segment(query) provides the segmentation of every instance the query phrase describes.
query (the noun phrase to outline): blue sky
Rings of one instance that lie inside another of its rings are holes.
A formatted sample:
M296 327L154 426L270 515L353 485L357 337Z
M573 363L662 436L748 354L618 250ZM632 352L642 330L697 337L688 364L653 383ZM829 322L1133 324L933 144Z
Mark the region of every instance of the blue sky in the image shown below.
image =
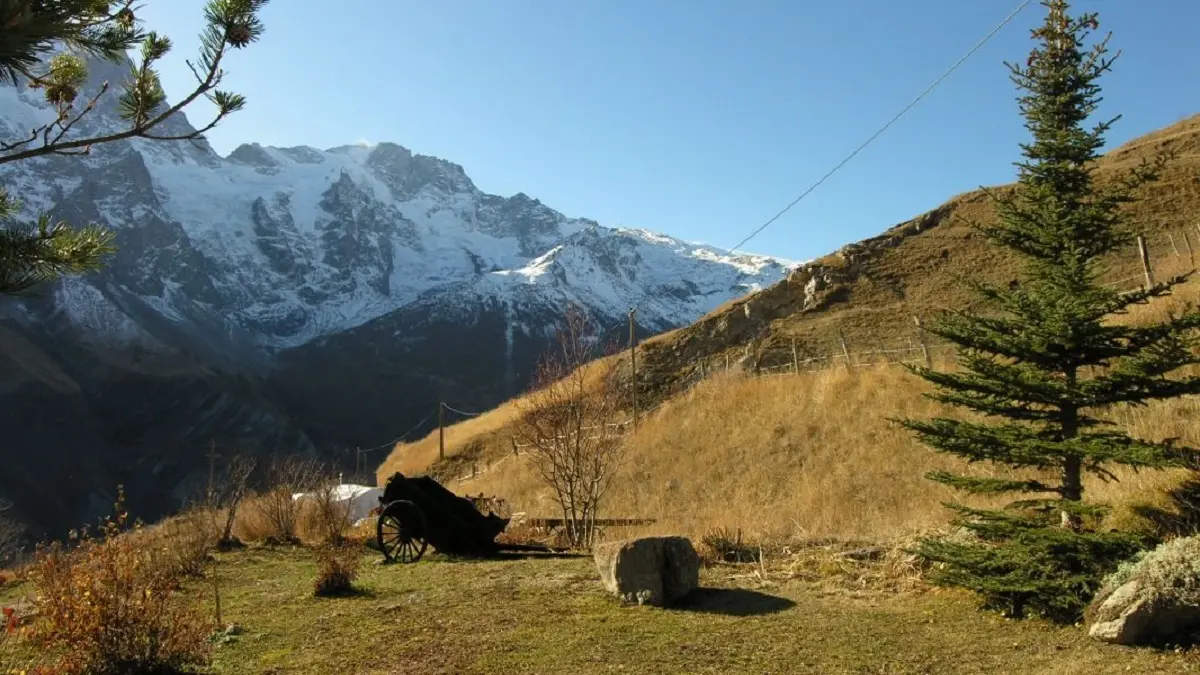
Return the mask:
M903 107L1017 5L1017 0L519 0L275 0L264 9L265 37L228 59L226 86L248 96L249 105L208 135L222 155L244 142L324 147L385 140L460 163L481 189L505 196L522 191L569 215L593 218L606 225L641 227L729 248L776 213ZM1003 60L1024 60L1032 44L1028 30L1040 20L1042 7L1036 2L896 125L826 183L744 247L797 260L819 256L928 210L959 192L1011 180L1024 132ZM1074 10L1095 10L1123 55L1104 82L1104 113L1125 115L1110 137L1110 147L1200 111L1199 3L1192 0L1079 0ZM191 90L184 59L194 57L204 0L149 0L142 14L149 27L171 36L177 48L163 65L164 86L174 99ZM208 112L197 104L188 110L194 124Z

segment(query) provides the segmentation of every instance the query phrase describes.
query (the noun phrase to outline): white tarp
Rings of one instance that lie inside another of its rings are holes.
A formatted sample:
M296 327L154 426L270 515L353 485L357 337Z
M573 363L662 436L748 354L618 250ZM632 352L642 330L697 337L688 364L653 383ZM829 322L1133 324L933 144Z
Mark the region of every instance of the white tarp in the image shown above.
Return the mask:
M380 505L379 499L383 492L383 488L351 484L341 484L333 487L333 498L336 503L346 505L348 509L348 519L352 524L370 516L370 511ZM297 493L293 495L293 500L310 499L316 499L316 493L309 492L307 493Z

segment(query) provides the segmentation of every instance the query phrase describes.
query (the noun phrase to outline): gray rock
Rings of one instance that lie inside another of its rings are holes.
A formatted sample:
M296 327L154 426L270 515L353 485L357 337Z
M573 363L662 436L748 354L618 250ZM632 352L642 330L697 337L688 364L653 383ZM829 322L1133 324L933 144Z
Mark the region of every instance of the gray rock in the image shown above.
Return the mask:
M1092 637L1108 643L1124 645L1137 645L1166 643L1185 638L1200 628L1200 606L1173 601L1167 597L1153 592L1137 580L1126 582L1106 597L1096 611L1089 633Z
M669 605L685 597L699 586L700 559L689 539L677 536L643 538L602 544L596 547L594 559L603 584L608 591L618 596L623 602L659 606Z

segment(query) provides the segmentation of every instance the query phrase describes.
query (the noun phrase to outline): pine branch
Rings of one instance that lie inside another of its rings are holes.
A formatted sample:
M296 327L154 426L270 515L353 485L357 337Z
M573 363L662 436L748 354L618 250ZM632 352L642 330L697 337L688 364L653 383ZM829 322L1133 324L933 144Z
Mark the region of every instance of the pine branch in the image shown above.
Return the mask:
M132 124L122 131L89 138L66 140L64 136L76 122L95 108L94 101L68 123L63 123L74 97L73 92L63 100L52 101L59 105L60 119L47 126L59 129L54 141L48 138L49 129L43 129L44 142L39 146L12 152L32 142L12 144L0 158L0 164L51 154L85 154L92 146L137 137L151 138L155 140L185 140L198 138L232 113L244 107L245 99L240 96L215 90L224 74L220 66L229 49L239 49L258 39L263 29L257 13L268 0L210 0L205 11L207 26L202 34L201 72L197 73L198 86L179 102L160 111L165 99L154 65L170 50L170 41L153 33L142 36L141 64L132 70L130 83L120 98L121 115ZM215 119L196 132L172 135L152 134L152 130L201 96L205 96L219 107ZM35 56L49 49L39 43L28 48L30 55ZM46 86L48 76L32 76L31 85ZM128 34L121 33L121 38L132 44ZM121 57L117 54L110 54L116 61Z
M1010 480L991 478L968 477L954 474L944 471L934 471L926 474L926 478L972 494L995 494L1011 492L1061 492L1061 488L1042 483L1036 480Z
M34 226L9 225L0 229L0 295L30 295L30 291L36 287L55 280L65 274L80 274L98 269L105 257L113 252L114 233L98 227L70 228L63 222L52 223L49 216L43 215Z
M1019 424L989 424L942 418L926 421L900 420L903 426L917 433L921 442L939 451L958 456L972 462L989 461L1013 467L1045 469L1058 465L1067 458L1145 468L1186 468L1198 451L1175 446L1173 442L1157 443L1135 439L1121 433L1095 431L1064 439L1054 437L1051 430L1038 430Z

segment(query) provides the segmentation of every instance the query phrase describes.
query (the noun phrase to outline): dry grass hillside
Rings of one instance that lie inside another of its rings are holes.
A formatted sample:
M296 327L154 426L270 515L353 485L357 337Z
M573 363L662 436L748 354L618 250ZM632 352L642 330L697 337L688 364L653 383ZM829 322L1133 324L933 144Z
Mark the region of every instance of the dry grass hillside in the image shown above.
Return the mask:
M641 399L660 405L627 441L627 461L608 501L609 516L655 516L661 528L699 535L719 527L740 528L752 536L779 539L803 537L889 538L944 524L950 491L921 477L930 469L947 467L950 460L921 447L888 419L944 413L922 395L926 385L896 366L834 368L775 377L754 377L747 370L791 362L794 347L801 359L837 353L843 336L851 351L906 346L917 334L911 317L970 302L954 276L982 274L996 282L1016 278L1015 265L972 232L967 222L994 218L985 193L965 194L930 212L797 270L787 281L721 308L693 325L651 339L638 349ZM438 432L414 443L398 445L379 470L380 481L397 470L409 473L433 470L459 492L499 494L530 515L556 516L556 509L521 458L512 458L507 426L515 409L510 403L489 414L446 429L447 462L437 462ZM1180 156L1133 211L1159 277L1191 270L1188 245L1200 248L1200 115L1112 150L1100 164L1106 177L1170 147ZM1176 437L1200 445L1199 401L1189 399L1147 408L1115 411L1115 417L1146 438ZM1178 483L1178 474L1123 475L1121 483L1089 485L1091 496L1125 505L1162 499L1163 488ZM1177 303L1200 298L1200 282L1193 282L1173 297L1139 309L1123 320L1139 321L1159 315ZM1133 248L1112 259L1108 278L1134 288L1142 269ZM473 468L488 469L473 481L452 480ZM629 367L621 355L599 366ZM1129 518L1128 507L1112 517ZM702 364L708 377L697 383Z
M956 279L967 276L1003 283L1017 278L1018 269L1006 253L990 245L970 228L970 223L995 221L995 213L987 193L977 191L957 196L933 210L891 228L879 236L846 246L795 271L788 280L729 304L692 325L646 341L639 364L639 379L648 399L667 397L704 362L709 369L723 367L726 358L769 365L790 359L793 339L802 358L827 355L840 349L839 335L843 335L851 348L894 345L916 335L912 316L923 316L937 309L969 305L974 299ZM1146 240L1156 265L1173 260L1176 246L1185 259L1188 242L1200 249L1200 114L1130 142L1107 153L1098 164L1100 180L1108 180L1167 149L1179 154L1160 181L1147 188L1129 213ZM1111 259L1108 279L1115 281L1137 276L1141 270L1135 245Z

